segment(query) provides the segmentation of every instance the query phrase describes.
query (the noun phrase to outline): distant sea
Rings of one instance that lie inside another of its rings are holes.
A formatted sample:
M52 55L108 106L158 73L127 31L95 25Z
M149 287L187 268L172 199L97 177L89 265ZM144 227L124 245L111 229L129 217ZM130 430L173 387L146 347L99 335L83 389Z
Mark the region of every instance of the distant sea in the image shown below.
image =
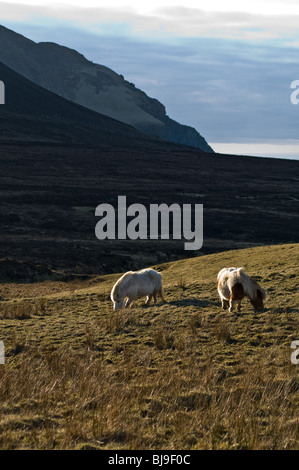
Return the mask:
M209 142L209 144L213 149L217 153L241 155L269 158L276 158L292 160L299 160L299 140L287 140L287 141L250 143L242 142Z

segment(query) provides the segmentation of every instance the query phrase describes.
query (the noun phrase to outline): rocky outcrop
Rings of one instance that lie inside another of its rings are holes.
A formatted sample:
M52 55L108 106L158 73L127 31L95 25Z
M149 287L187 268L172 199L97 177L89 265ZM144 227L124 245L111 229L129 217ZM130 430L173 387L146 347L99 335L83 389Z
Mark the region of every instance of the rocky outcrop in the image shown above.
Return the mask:
M198 148L207 152L214 152L205 140L194 128L180 124L168 117L164 105L157 100L149 97L143 91L136 88L134 84L127 81L123 77L107 67L89 61L83 55L72 49L53 43L44 42L37 43L0 25L0 61L37 84L61 96L97 112L131 125L145 133L167 141L179 143Z

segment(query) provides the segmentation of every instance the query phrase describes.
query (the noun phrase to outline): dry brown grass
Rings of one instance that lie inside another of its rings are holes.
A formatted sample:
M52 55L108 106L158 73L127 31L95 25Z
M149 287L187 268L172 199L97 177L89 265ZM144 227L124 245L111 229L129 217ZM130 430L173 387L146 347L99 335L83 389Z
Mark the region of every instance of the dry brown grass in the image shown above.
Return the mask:
M117 276L110 276L97 284L82 283L81 288L45 294L40 298L30 295L31 285L26 285L26 297L16 298L10 285L11 296L1 303L1 337L6 347L6 364L0 366L0 449L72 449L76 448L127 449L299 449L299 390L298 367L290 362L290 341L299 338L298 293L295 261L299 246L288 246L259 248L219 254L170 264L162 271L168 303L147 307L139 300L135 308L114 312L107 295ZM256 276L269 293L265 313L254 314L249 302L244 302L241 314L222 311L215 286L217 271L228 264L246 265L249 273ZM178 287L182 275L184 288Z

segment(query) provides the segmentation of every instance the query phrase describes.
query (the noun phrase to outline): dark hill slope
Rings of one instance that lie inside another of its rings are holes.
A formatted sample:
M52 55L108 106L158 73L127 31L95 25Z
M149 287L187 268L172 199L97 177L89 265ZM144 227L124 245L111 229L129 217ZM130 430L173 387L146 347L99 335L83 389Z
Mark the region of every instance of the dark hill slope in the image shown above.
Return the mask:
M299 222L298 192L299 162L274 159L222 155L201 155L187 148L176 150L133 147L127 148L48 144L5 144L0 144L0 202L0 279L36 279L48 275L48 269L77 274L99 274L138 269L157 263L219 251L265 244L290 243L298 242ZM184 240L98 240L95 235L95 226L99 219L95 214L95 208L102 203L112 204L117 210L118 195L127 196L127 206L134 203L141 203L149 210L151 204L204 204L203 248L199 251L184 251ZM19 260L28 264L18 264Z
M298 200L299 162L283 160L211 154L194 149L164 142L145 136L129 126L86 109L45 90L0 64L0 79L6 83L6 104L0 106L0 241L0 280L15 279L27 280L50 276L55 270L68 274L100 274L138 268L183 257L257 245L297 242L299 229ZM95 236L95 207L101 203L111 203L116 208L118 195L127 195L127 204L142 203L147 209L154 203L204 204L204 243L201 252L185 252L183 240L97 240Z
M0 61L40 86L44 87L61 96L92 110L133 126L140 131L148 135L154 136L166 141L191 146L209 152L214 152L204 139L194 128L180 124L167 116L165 107L157 99L151 98L142 91L136 88L134 84L127 81L123 77L107 67L91 62L75 50L50 42L37 43L0 25Z
M37 85L11 69L0 62L0 79L5 85L5 105L0 105L0 140L13 141L71 143L102 145L150 145L160 145L160 140L144 135L131 126L95 112L59 96Z

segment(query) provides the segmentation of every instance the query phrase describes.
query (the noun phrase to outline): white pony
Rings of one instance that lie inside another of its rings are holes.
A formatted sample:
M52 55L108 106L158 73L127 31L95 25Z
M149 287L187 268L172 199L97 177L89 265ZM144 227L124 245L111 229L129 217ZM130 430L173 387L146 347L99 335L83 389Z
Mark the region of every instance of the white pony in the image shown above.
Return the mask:
M125 302L125 307L133 306L135 299L146 296L147 297L146 304L149 305L153 297L155 304L159 293L163 301L164 301L162 285L162 275L153 269L148 268L136 272L130 271L124 274L116 283L113 287L111 293L111 299L113 302L113 306L114 310L121 309Z
M243 268L236 268L233 267L229 268L224 268L218 273L217 280L217 287L219 295L221 299L223 309L227 309L229 306L229 311L232 312L236 301L238 310L239 312L241 308L241 301L245 296L249 297L251 303L256 311L259 310L263 310L264 306L263 301L266 297L266 293L264 289L261 288L257 282L252 279L244 272Z

